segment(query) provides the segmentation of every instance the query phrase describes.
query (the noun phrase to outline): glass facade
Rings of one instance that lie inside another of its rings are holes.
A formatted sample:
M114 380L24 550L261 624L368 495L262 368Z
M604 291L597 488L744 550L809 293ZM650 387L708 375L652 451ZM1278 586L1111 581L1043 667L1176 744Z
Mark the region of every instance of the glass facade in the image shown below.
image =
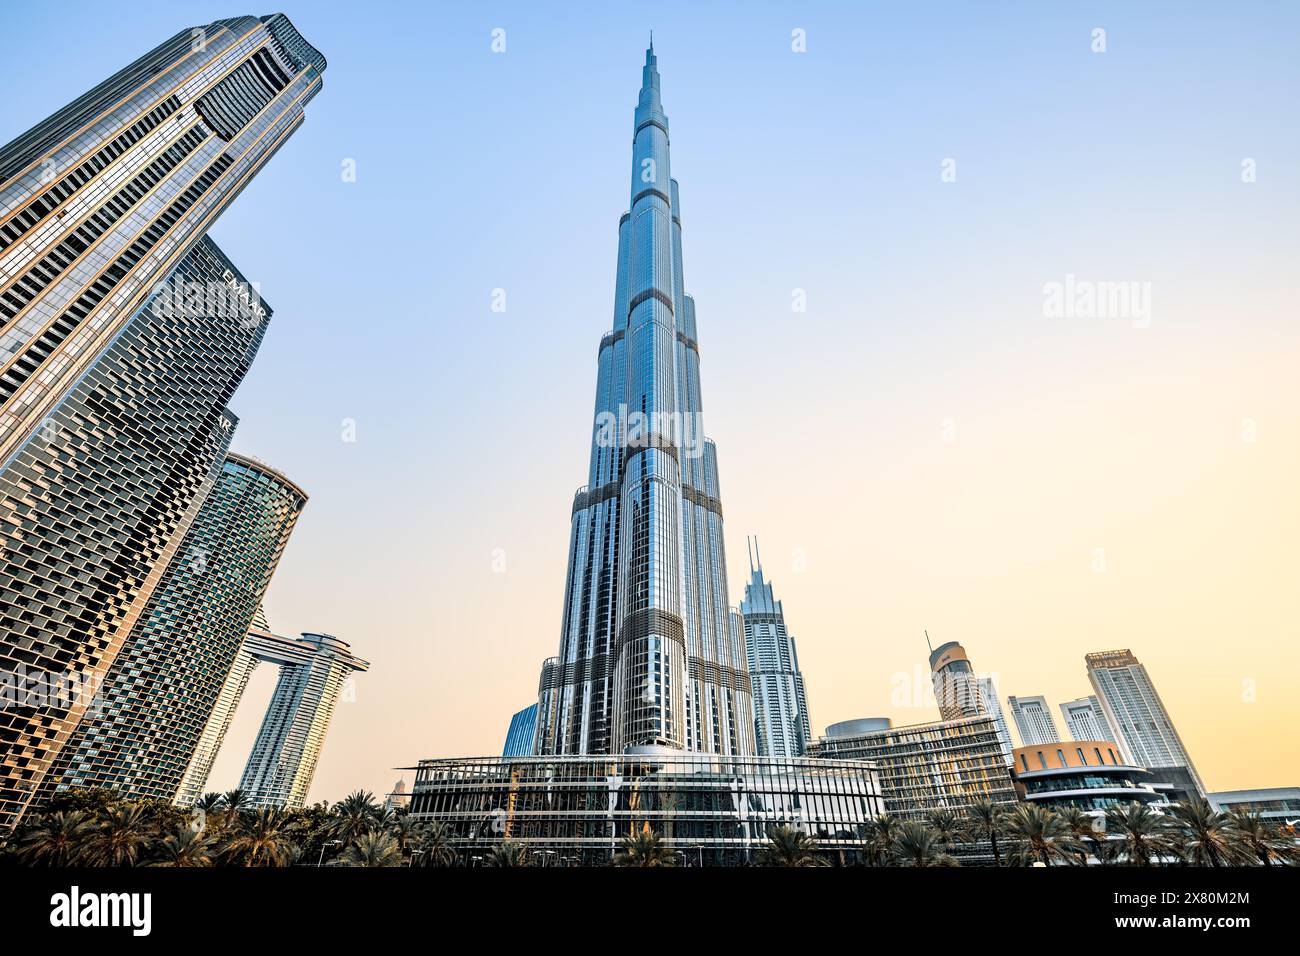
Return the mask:
M135 796L174 799L278 563L308 496L294 483L255 459L230 453L186 537L169 564L149 606L109 670L96 712L82 721L46 781L59 789L100 786Z
M1145 668L1128 649L1087 654L1085 658L1090 681L1107 719L1128 759L1135 764L1153 770L1179 770L1185 781L1182 790L1205 794L1205 788Z
M303 807L334 712L351 674L368 670L369 663L353 655L347 643L332 635L304 633L300 639L262 638L252 633L246 646L249 656L281 665L277 684L240 780L240 788L246 792L251 806L271 806L295 809ZM247 675L235 678L246 684Z
M751 575L740 610L748 658L753 697L756 752L766 756L797 756L803 753L812 735L804 680L799 667L795 641L786 628L781 601L774 600L772 585L764 578L760 556L756 568L751 557Z
M539 689L538 752L545 754L605 754L649 745L730 755L754 752L752 705L743 636L733 622L728 601L716 448L703 437L695 304L684 292L679 191L670 173L668 120L662 108L656 56L648 50L634 120L630 210L620 219L613 327L600 342L589 478L574 499L559 655L544 664Z
M865 824L885 810L872 767L859 761L750 757L675 753L639 755L437 759L419 762L410 807L417 819L444 823L451 831L453 848L467 861L504 841L519 842L535 852L548 852L560 862L599 864L608 862L624 839L650 828L688 866L744 863L767 842L771 826L789 824L815 837L822 849L850 858L862 849Z
M90 694L37 694L0 710L0 827L12 825L39 790L124 642L135 627L195 514L235 425L223 407L244 369L233 375L218 346L232 347L236 365L249 361L248 338L221 343L180 316L164 317L172 332L138 318L146 301L199 244L208 228L303 120L306 103L319 91L325 62L281 15L229 19L182 31L0 150L0 510L8 516L0 534L0 672L7 683L90 687ZM196 357L204 352L226 376L209 375Z
M881 790L888 812L902 818L923 818L934 809L961 811L980 798L1011 803L1018 799L994 721L987 716L883 729L861 734L824 737L809 746L807 756L826 759L845 758L870 761L878 770Z
M511 720L503 749L503 757L529 756L534 753L537 722L538 705L534 704L514 714Z

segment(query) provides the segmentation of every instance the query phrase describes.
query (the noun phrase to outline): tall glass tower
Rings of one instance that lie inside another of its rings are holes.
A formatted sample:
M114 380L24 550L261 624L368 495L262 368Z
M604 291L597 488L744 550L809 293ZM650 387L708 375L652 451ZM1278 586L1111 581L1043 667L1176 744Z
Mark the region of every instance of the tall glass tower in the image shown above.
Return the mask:
M308 497L302 489L278 472L247 456L229 453L216 482L167 569L144 616L131 633L107 675L93 714L85 716L47 777L47 785L58 788L107 787L131 796L173 800L252 624L281 555Z
M740 608L753 693L757 753L764 756L801 756L812 737L804 680L800 670L794 638L787 632L782 603L774 598L772 585L764 577L760 555L756 565L757 541L750 559L751 576Z
M347 643L331 635L303 633L300 640L278 643L296 645L287 655L251 633L249 654L281 664L277 685L239 783L253 806L273 806L294 809L303 807L336 706L352 673L369 670L369 663L355 656Z
M1151 770L1176 769L1188 776L1198 792L1204 795L1205 787L1145 667L1129 649L1087 653L1085 660L1090 681L1108 723L1120 739L1116 741L1134 762Z
M233 420L225 415L225 401L246 368L248 340L223 342L179 316L162 317L173 326L137 321L146 301L198 245L213 222L303 121L305 104L319 91L325 61L282 15L234 18L184 30L0 149L0 516L0 682L37 689L0 711L0 827L11 825L28 806L144 609L195 514L229 441ZM234 373L220 350L246 364ZM205 359L226 376L206 374Z
M648 747L735 754L753 753L752 707L743 636L729 615L716 449L703 435L695 303L684 291L679 190L670 170L668 120L662 106L654 46L647 51L634 123L629 211L620 219L613 324L600 342L589 478L574 499L559 655L543 665L539 697L538 751L543 754L617 753Z

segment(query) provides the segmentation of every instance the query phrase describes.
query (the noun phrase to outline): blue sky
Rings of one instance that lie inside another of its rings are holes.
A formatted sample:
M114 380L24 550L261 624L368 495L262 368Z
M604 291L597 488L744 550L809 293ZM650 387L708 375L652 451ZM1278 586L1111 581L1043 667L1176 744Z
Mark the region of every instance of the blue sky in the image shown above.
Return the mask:
M981 668L1002 673L1002 693L1081 696L1084 652L1129 645L1168 681L1211 786L1275 782L1227 744L1230 734L1260 734L1282 711L1237 708L1236 687L1295 649L1295 625L1252 560L1300 529L1295 507L1272 497L1297 477L1295 395L1282 366L1297 356L1295 260L1300 248L1299 8L1288 4L654 4L495 4L311 3L282 8L330 63L306 122L212 232L277 313L257 362L231 406L242 419L234 445L280 467L312 494L267 602L276 629L333 631L374 662L353 707L342 707L312 796L335 798L357 784L380 790L418 757L497 751L511 712L531 700L539 662L557 647L570 494L584 479L596 346L611 317L617 219L627 205L632 115L648 31L653 27L682 198L687 286L697 299L709 431L719 444L735 604L746 532L762 536L806 666L814 724L890 710L890 678L925 656L919 629L964 641ZM0 138L10 139L180 28L247 11L214 3L63 2L7 16L8 75L34 78L0 101ZM1042 320L1042 284L1067 275L1152 282L1158 316L1150 332ZM1132 552L1188 526L1206 585L1244 596L1221 625L1186 604L1189 570L1162 553L1116 559L1104 593L1065 582L1102 538ZM1216 537L1195 522L1245 498L1272 515L1268 540ZM1216 435L1248 416L1267 424L1256 461L1225 477ZM1206 649L1241 625L1270 636L1240 662L1186 665L1178 640ZM256 724L268 674L252 690L211 783L231 787ZM962 460L933 444L949 416L962 423ZM1059 622L1020 606L1028 581L1052 600ZM1218 692L1238 723L1198 712ZM790 312L794 288L807 290L808 313ZM792 29L807 30L807 53L791 52ZM507 312L490 312L492 289L506 289ZM1242 159L1255 159L1258 182L1241 183ZM491 30L506 30L506 53L491 53ZM1091 52L1093 28L1106 29L1106 53ZM957 182L941 183L941 162L956 160ZM343 419L356 421L357 442L341 441ZM1229 573L1214 564L1223 553L1241 556Z

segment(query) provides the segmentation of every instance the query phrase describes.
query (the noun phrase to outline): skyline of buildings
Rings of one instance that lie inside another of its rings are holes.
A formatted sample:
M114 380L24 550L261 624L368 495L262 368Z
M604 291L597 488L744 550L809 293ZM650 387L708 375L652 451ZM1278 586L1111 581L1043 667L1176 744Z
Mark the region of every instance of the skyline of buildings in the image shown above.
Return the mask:
M687 555L682 564L681 573L687 576L682 580L682 588L688 596L682 608L684 612L684 646L691 648L696 645L689 638L689 621L693 606L690 602L695 601L699 605L697 609L700 619L708 617L708 612L703 608L703 604L709 604L712 608L716 603L716 598L723 597L722 604L725 617L725 628L715 628L715 636L720 640L723 634L727 635L727 639L733 650L740 648L737 637L738 633L744 633L745 627L744 618L733 617L725 601L725 580L724 563L714 557L708 525L718 523L719 531L715 541L722 545L722 536L720 536L720 506L715 497L713 502L686 502L686 498L690 498L690 493L684 481L681 494L682 498L679 504L681 508L682 523L689 523L686 517L690 514L695 514L700 521L703 529L703 537L695 536L692 540L694 544L682 537L682 554ZM624 667L624 676L630 673L640 675L643 670L647 677L646 687L650 687L651 683L663 681L654 685L672 692L658 701L650 701L651 707L646 713L659 713L659 718L646 718L644 713L637 717L628 717L628 722L632 723L658 720L661 727L672 722L673 688L678 687L682 689L682 695L681 722L684 727L685 743L689 745L694 737L695 744L706 744L711 740L716 740L723 731L728 730L729 725L727 717L719 717L710 728L702 726L697 732L693 728L699 724L699 715L708 715L708 709L699 706L691 701L709 701L713 689L710 680L714 680L716 675L711 675L703 660L692 667L692 654L689 649L682 658L685 663L685 673L686 677L678 682L673 678L675 665L667 667L656 667L656 662L654 658L656 650L662 650L672 643L670 639L667 644L659 644L659 639L664 635L647 635L649 641L645 648L650 651L637 659L636 653L629 654L627 667ZM278 82L277 75L274 71L274 67L279 62L272 52L267 52L273 47L264 47L261 51L253 53L250 60L237 67L232 75L235 79L235 86L239 87L239 96L248 99L247 103L240 105L234 95L227 99L224 93L230 90L223 90L195 107L195 112L200 118L204 125L216 130L225 129L229 131L238 129L239 115L239 109L252 109L248 103L255 105L260 102L261 94L267 89L266 82L272 87ZM716 566L722 563L723 571L721 577L723 585L722 593L715 588L712 581L693 598L689 596L690 592L689 577L686 573L685 569L692 561L687 552L694 548L699 562L699 577L696 581L711 578L716 574ZM984 684L988 678L980 678L977 687L985 710L989 711L997 721L1002 721L998 699L990 683ZM652 515L646 521L646 541L667 540L672 522L664 517L662 524L656 525L659 519ZM621 717L625 710L629 712L646 709L641 705L646 704L645 697L638 701L628 694L628 684L627 680L615 683L615 691L619 691L623 697L623 704L617 711ZM173 546L169 556L161 551L148 567L152 567L160 581L165 580L166 568L171 567L182 546ZM144 601L133 628L122 641L121 649L114 661L125 661L127 652L130 647L131 636L147 616L148 612L148 601ZM222 408L218 415L216 428L226 432L233 428L235 423L234 416ZM61 758L73 752L70 748L80 746L75 742L78 734L82 734L82 730L88 730L89 724L83 721L80 727L69 736L69 743L62 745ZM646 133L646 139L651 141L645 145L646 155L641 156L641 160L658 158L659 143L655 142L656 134ZM698 349L693 349L688 343L682 342L679 336L673 349L685 349L680 353L686 357L685 369L690 367L690 354L698 355ZM651 372L648 379L650 392L660 388L667 379L658 372ZM184 515L175 522L175 527L168 537L168 542L174 542L181 531L182 525L188 518ZM672 180L669 199L673 201L668 203L669 215L676 212L676 182ZM658 117L658 104L658 74L655 69L654 76L654 95L649 97L655 104L653 113ZM220 445L220 437L217 442L212 443L214 457L219 463L225 452L225 446ZM681 309L682 316L691 315L693 324L694 303L683 300ZM728 687L735 691L732 685L740 683L738 676L732 674L731 678L725 678L723 691L727 691ZM654 265L658 252L652 252L642 264L647 268L659 268ZM695 671L706 675L705 685L693 684L691 678ZM680 219L672 223L677 232L673 233L673 241L680 243ZM641 153L634 152L633 189L636 190L637 158ZM207 499L206 495L195 492L191 499L191 507L201 499ZM45 775L45 783L49 780L59 765L56 761ZM642 212L646 219L654 219L655 214L648 205ZM1010 736L1003 726L1000 735L1005 744L1009 746ZM658 234L655 230L658 226L650 230L655 234L650 243L650 248L657 248ZM629 269L640 268L634 256L627 260ZM664 157L667 157L667 130L664 129L663 145ZM112 664L104 672L107 681L112 683ZM744 747L744 741L738 740L733 740L729 747ZM803 719L807 719L806 699L800 711ZM647 479L646 485L658 491L658 485L652 480ZM159 583L153 587L153 596L157 596L163 584ZM706 444L702 456L707 460L711 445ZM131 321L130 329L134 329L136 324L143 325L137 317ZM680 293L680 287L671 290L671 297L676 298ZM714 462L712 477L716 489L716 462ZM653 63L653 52L647 59L647 70ZM1186 767L1194 775L1196 771L1192 769L1190 760L1186 760ZM660 620L659 624L667 627L671 624L671 620ZM680 277L676 273L673 277L673 284L680 284ZM689 382L692 374L688 370L683 377ZM143 600L144 585L140 585L140 600ZM643 83L642 92L642 99L646 99L645 83ZM636 196L634 196L633 213L637 213L636 202ZM620 270L624 264L624 256L620 254ZM703 512L694 512L692 507L702 507ZM641 677L637 675L633 683L640 684ZM266 100L266 105L274 104L275 99ZM662 316L649 321L658 321L663 324ZM707 543L701 547L697 544L700 539ZM1171 767L1183 766L1182 763L1171 763ZM652 198L642 198L646 203L650 203ZM680 259L680 254L675 250L675 259ZM658 286L654 286L655 291L665 291ZM627 352L624 352L624 363L628 360ZM677 269L680 274L680 265L673 263ZM686 468L685 462L680 462L680 467ZM751 671L751 667L745 666L745 672ZM686 442L679 447L684 451ZM621 568L621 564L616 563L614 567ZM634 563L634 556L627 561ZM650 331L658 335L658 329ZM716 505L716 509L710 509L710 505ZM662 745L662 740L658 743L649 745ZM712 517L716 513L716 523ZM682 453L681 458L685 459L686 455ZM671 658L672 654L668 652L667 657ZM744 731L738 731L737 734L744 734ZM737 691L733 697L740 696ZM667 126L666 117L663 126ZM31 209L40 209L34 205ZM691 717L694 709L695 718ZM754 748L758 747L757 739ZM225 724L229 724L228 716ZM1170 723L1170 731L1174 725ZM652 292L650 298L655 298ZM611 351L616 351L611 345ZM16 218L15 222L22 222ZM100 361L107 362L107 358ZM651 437L649 432L646 437ZM228 436L225 441L230 441ZM633 522L629 517L628 522ZM723 743L718 745L723 748ZM1182 757L1187 757L1185 752ZM243 680L247 680L246 674ZM625 458L624 464L628 462Z

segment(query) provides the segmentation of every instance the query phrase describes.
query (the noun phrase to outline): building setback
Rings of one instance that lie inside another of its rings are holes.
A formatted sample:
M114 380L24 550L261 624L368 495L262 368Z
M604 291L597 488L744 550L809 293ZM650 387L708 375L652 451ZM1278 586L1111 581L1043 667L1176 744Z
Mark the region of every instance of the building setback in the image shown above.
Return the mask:
M282 16L240 17L182 31L0 150L0 511L8 516L0 531L0 680L23 678L87 688L88 694L46 695L0 711L0 827L12 825L35 796L150 598L191 519L230 437L224 402L239 379L189 381L196 354L215 347L213 339L190 341L191 330L183 320L163 339L158 326L134 328L145 301L197 245L213 222L303 120L305 104L319 91L325 61Z

